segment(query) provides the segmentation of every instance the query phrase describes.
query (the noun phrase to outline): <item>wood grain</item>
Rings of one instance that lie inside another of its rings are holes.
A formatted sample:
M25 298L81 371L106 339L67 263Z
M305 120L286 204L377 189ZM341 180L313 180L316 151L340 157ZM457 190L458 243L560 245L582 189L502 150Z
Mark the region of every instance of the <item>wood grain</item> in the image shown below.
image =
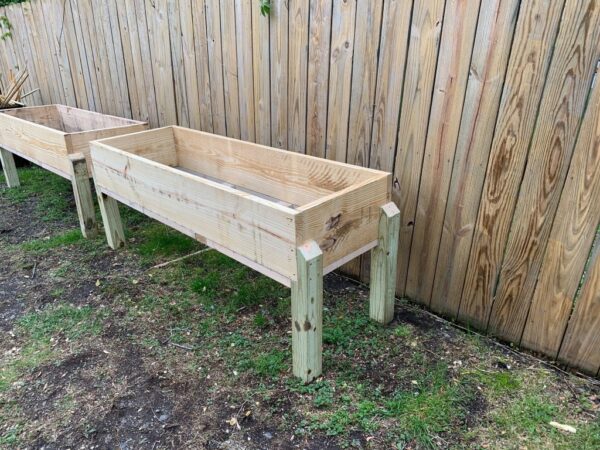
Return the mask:
M578 288L600 219L600 84L597 78L583 119L566 182L562 193L544 256L521 343L528 348L553 356L557 354L571 311L574 298Z
M198 92L193 93L199 97L200 117L200 129L209 132L213 132L212 100L211 99L212 93L211 88L209 64L207 28L206 11L204 5L204 0L191 0L192 17L193 25L193 36L195 57L196 73Z
M537 2L522 2L518 20L493 140L486 172L486 177L474 233L458 315L458 319L482 329L486 328L509 229L521 182L528 149L534 129L535 123L562 11L563 1L541 1Z
M519 5L518 1L495 0L481 3L478 23L457 144L438 256L430 308L449 317L455 317L459 307L474 229L486 173L486 168L497 118Z
M254 3L251 8L252 26L253 62L254 98L255 120L255 128L256 142L265 145L270 145L271 141L271 110L270 87L270 62L269 43L270 33L269 29L270 23L269 18L260 14L260 8Z
M238 80L237 47L236 49L236 31L235 8L234 2L230 0L221 0L221 35L223 64L224 94L225 108L227 131L227 136L240 139L240 116L239 103Z
M519 341L522 335L531 300L553 221L564 184L597 62L600 60L600 27L596 26L600 21L600 3L594 0L583 0L567 3L564 9L559 33L556 40L552 62L547 78L545 92L539 110L536 129L530 147L528 160L504 257L490 319L489 328L492 333L512 341Z
M392 189L392 198L402 212L402 221L400 230L398 260L397 291L404 296L415 216L425 143L427 135L427 125L433 91L445 1L437 0L428 2L414 2L405 75L402 97L402 101Z
M252 0L235 0L236 24L237 48L238 79L239 91L240 127L240 135L241 139L255 142L254 109L254 92L253 69L252 40L252 20L251 9L253 4Z
M309 2L305 0L289 0L289 18L288 22L289 30L288 58L289 62L288 73L288 149L301 153L306 153L306 116L308 61L309 6Z
M288 6L288 0L276 0L271 2L270 21L270 59L271 75L270 79L271 83L271 143L273 147L285 149L288 147L288 19L289 15Z

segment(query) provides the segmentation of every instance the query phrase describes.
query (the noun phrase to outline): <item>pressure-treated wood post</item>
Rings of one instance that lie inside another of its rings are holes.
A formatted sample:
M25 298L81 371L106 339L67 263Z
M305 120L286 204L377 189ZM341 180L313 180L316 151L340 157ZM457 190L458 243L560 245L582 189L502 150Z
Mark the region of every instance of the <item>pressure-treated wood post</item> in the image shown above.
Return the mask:
M388 323L393 320L396 282L397 259L400 223L400 212L394 203L390 202L382 207L379 221L378 244L371 252L370 309L370 317L375 320L384 324Z
M310 241L297 249L297 281L292 281L291 285L292 309L292 333L293 371L294 375L299 377L306 383L310 382L320 375L322 371L322 319L323 297L323 256L321 250L316 242Z
M72 168L72 184L81 231L84 237L91 238L97 236L97 225L94 205L86 160L84 154L78 153L69 156Z
M125 236L117 202L115 199L100 191L96 185L96 190L106 236L108 244L112 249L117 249L126 245Z
M6 181L9 188L16 187L20 186L20 182L14 160L14 157L12 153L5 149L0 147L0 160L2 164L3 169Z

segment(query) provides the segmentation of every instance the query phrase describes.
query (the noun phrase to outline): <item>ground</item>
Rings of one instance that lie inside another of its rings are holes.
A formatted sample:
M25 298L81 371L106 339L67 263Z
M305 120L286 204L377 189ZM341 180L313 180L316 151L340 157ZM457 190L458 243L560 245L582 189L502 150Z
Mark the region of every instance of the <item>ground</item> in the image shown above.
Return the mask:
M337 274L325 277L324 345L324 376L306 387L291 376L290 291L222 255L122 206L130 246L116 252L109 249L102 234L89 242L80 236L69 183L38 168L21 168L22 188L8 190L0 177L0 448L105 448L138 449L185 448L230 449L287 448L503 448L561 448L600 449L600 382L565 372L494 341L463 330L402 300L397 303L394 322L385 328L368 320L368 288ZM548 424L552 421L573 426L577 433L564 432ZM156 267L190 254L187 258Z

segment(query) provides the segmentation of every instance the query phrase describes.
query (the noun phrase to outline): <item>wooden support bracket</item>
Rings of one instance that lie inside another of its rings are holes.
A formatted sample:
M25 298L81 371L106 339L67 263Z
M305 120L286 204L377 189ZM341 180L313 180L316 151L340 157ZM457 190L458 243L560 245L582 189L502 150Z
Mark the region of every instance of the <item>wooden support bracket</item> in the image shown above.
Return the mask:
M115 250L126 245L126 241L117 201L103 192L96 186L96 190L99 204L104 226L107 241L110 247Z
M97 228L96 216L86 159L83 154L78 153L69 156L72 169L72 178L71 178L76 205L81 231L84 237L88 238L92 238L96 236L98 231Z
M323 253L316 242L310 241L297 249L297 281L292 281L291 285L292 301L292 325L293 371L294 375L301 378L305 383L309 383L322 373L322 319L323 297Z
M12 153L5 149L0 147L0 161L1 161L5 177L8 187L11 188L20 186L20 182L14 160L14 157Z
M378 236L379 243L371 252L370 311L370 317L381 323L386 324L393 320L395 295L398 246L400 223L400 212L395 203L391 202L381 207Z

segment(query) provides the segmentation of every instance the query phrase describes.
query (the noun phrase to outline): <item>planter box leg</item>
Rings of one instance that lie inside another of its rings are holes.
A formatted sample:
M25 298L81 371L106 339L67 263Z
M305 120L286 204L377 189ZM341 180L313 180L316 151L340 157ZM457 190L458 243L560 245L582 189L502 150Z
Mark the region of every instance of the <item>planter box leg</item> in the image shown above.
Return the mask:
M72 167L72 184L81 230L84 237L89 238L94 238L97 234L97 229L96 216L87 166L85 157L81 154L69 156Z
M320 375L322 370L322 317L323 295L323 256L321 250L316 242L312 241L298 248L297 255L297 281L292 281L291 289L292 297L292 336L293 358L293 372L295 376L299 377L306 383L310 382Z
M117 201L111 197L102 192L96 187L96 190L108 245L115 250L126 245L125 237Z
M14 160L14 157L12 153L0 147L0 158L2 165L6 181L9 188L16 187L20 186L20 182Z
M379 241L378 246L372 249L371 253L370 306L370 317L381 323L386 324L393 320L396 282L397 259L400 222L400 212L394 203L390 202L381 208L378 237Z

